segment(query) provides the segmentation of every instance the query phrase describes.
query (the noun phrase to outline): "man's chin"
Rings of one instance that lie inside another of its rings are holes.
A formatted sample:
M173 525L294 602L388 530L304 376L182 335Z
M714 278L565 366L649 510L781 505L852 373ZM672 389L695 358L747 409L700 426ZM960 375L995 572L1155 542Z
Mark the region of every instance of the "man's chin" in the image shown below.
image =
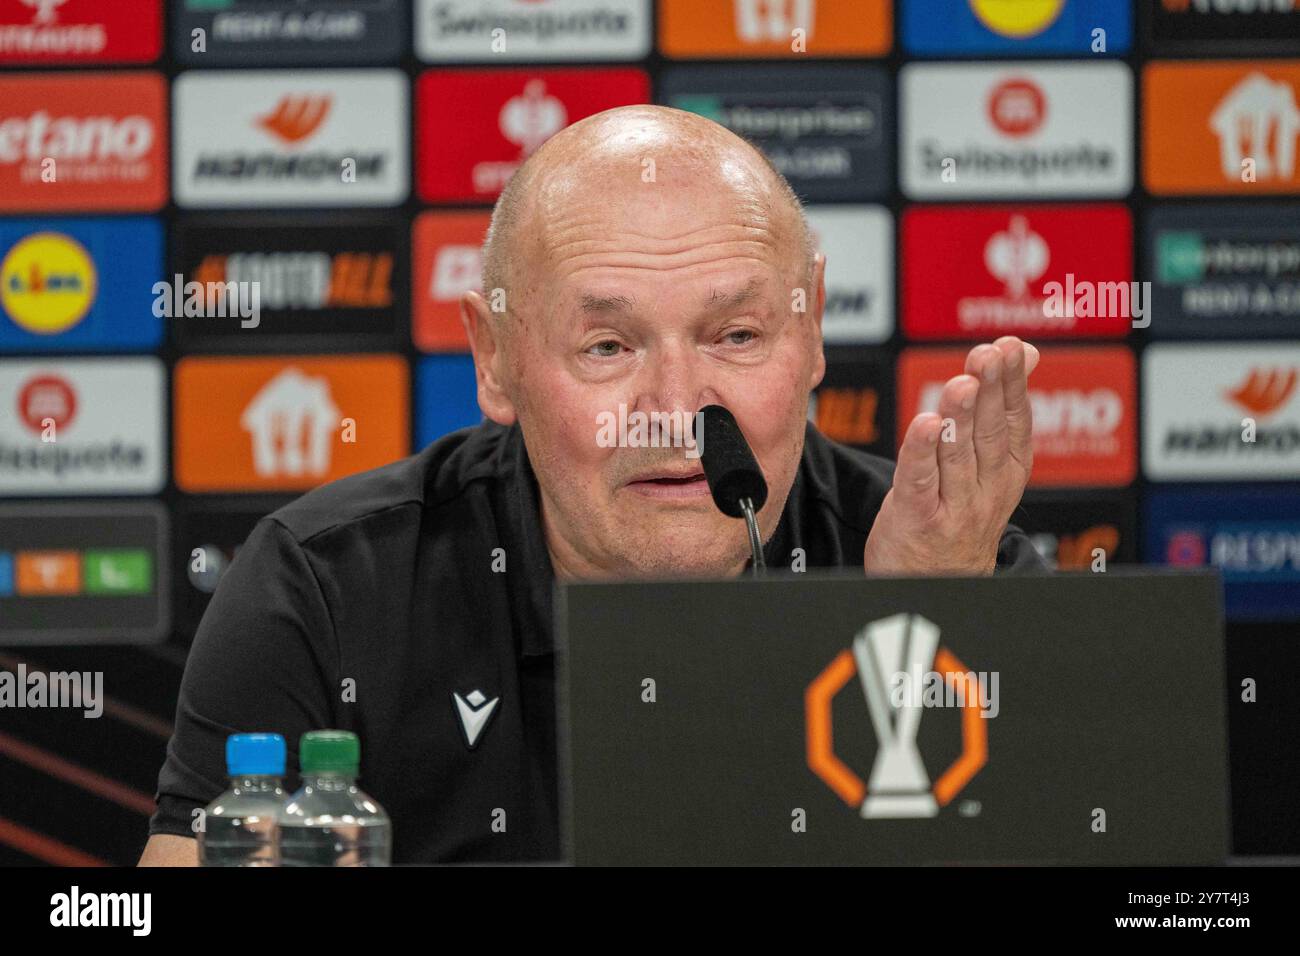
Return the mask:
M718 521L700 520L684 527L674 522L651 533L627 536L623 543L623 562L632 576L655 577L715 578L734 576L742 570L749 553L748 542L743 523L736 521L723 528L718 528Z

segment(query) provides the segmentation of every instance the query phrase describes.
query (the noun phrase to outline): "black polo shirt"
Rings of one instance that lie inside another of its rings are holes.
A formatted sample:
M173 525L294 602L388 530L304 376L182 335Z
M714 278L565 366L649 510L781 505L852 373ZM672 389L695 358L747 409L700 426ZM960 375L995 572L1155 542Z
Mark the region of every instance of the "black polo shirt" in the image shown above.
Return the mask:
M261 520L223 577L199 628L188 660L149 832L193 836L191 818L225 788L224 743L233 732L279 732L289 745L291 775L297 766L297 744L304 731L325 728L351 729L361 740L361 786L386 808L393 822L393 862L552 860L559 858L551 563L542 537L535 482L519 428L485 424L448 435L408 459L320 487ZM866 537L892 478L892 462L834 444L809 425L800 468L779 526L764 553L770 566L790 567L795 548L802 548L807 567L861 566ZM1009 527L999 551L998 570L1043 568L1026 535Z

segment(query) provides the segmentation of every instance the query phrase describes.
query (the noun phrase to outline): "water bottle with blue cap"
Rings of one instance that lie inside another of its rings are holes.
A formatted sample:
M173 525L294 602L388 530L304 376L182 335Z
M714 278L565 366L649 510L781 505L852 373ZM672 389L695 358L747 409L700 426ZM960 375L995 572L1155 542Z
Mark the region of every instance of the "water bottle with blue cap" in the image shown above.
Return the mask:
M229 735L226 745L226 757L230 788L210 803L203 813L202 826L197 835L200 864L204 866L280 866L280 849L278 818L286 798L283 784L286 762L286 744L282 735L269 733L250 733Z

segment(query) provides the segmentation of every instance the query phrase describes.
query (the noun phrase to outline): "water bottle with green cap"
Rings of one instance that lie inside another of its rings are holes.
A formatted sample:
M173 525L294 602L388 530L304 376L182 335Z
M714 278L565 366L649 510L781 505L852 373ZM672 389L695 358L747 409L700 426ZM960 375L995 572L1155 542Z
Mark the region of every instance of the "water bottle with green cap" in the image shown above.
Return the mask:
M252 733L229 735L226 744L226 760L231 786L204 810L201 828L197 834L200 865L216 867L239 866L279 866L279 849L277 821L286 796L282 784L286 760L286 743L280 734Z
M284 805L279 817L281 863L285 866L388 866L391 858L391 823L384 809L372 798L358 788L356 781L359 772L360 744L356 734L337 730L310 731L301 738L299 756L302 786Z

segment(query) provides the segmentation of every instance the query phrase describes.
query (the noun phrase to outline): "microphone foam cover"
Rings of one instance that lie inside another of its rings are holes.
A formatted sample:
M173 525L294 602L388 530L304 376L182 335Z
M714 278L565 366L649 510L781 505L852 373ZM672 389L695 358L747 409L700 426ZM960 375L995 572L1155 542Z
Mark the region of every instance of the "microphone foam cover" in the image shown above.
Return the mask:
M751 498L755 512L761 509L767 498L767 485L760 468L736 420L730 411L720 404L703 407L703 448L701 456L702 466L715 504L725 515L742 519L743 513L739 503L742 498Z

